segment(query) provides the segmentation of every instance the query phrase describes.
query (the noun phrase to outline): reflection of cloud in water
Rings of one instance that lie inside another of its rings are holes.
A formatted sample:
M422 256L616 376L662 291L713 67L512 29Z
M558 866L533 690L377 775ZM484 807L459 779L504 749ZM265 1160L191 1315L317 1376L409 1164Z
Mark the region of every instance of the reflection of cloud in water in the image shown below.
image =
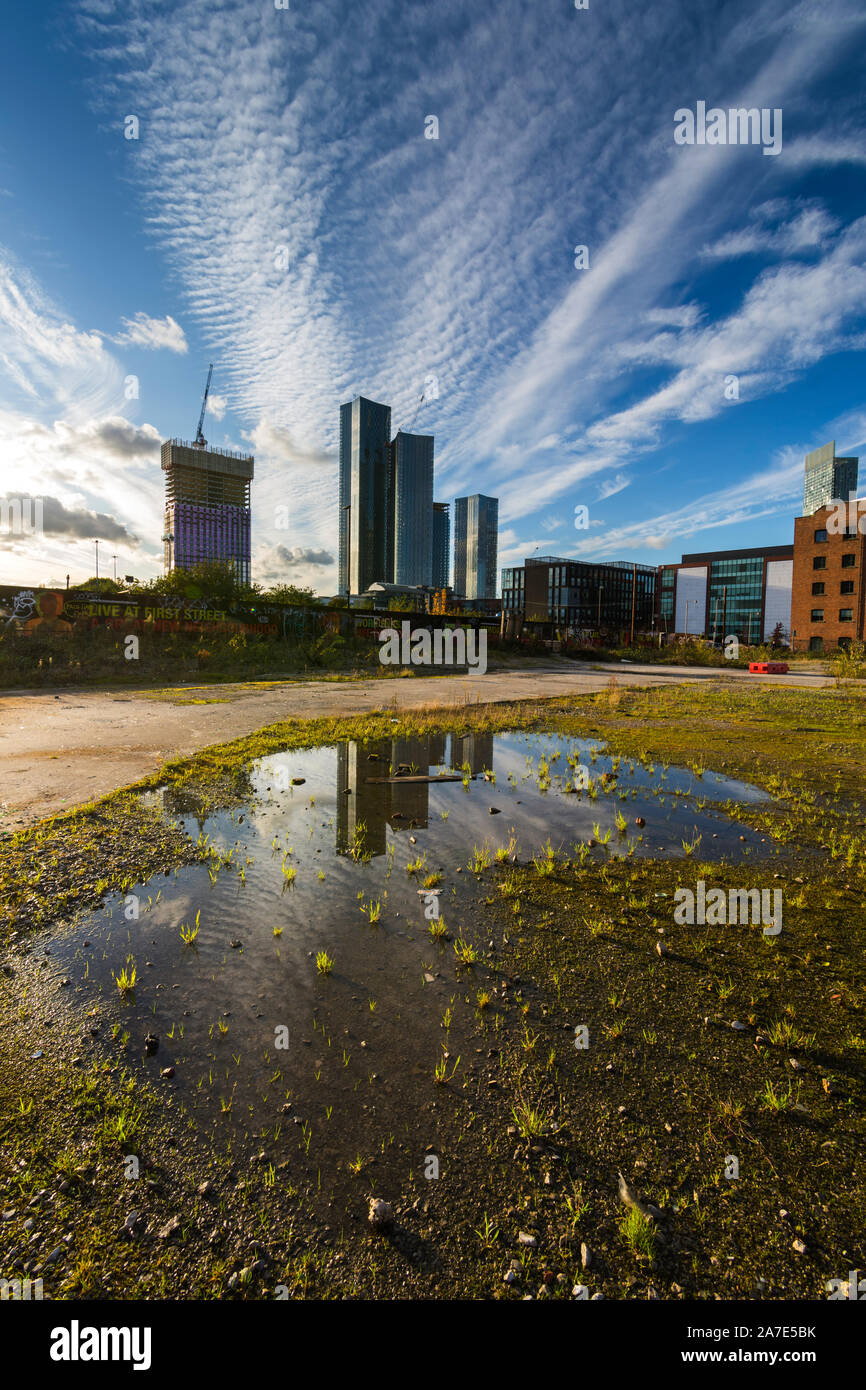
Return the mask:
M203 828L218 851L237 850L212 883L205 865L195 864L132 889L143 897L140 921L124 921L122 896L52 943L51 965L98 1002L103 1020L129 1031L137 1048L147 1031L161 1038L157 1059L132 1063L152 1069L176 1064L173 1090L222 1140L250 1129L257 1153L282 1121L281 1104L290 1095L296 1115L312 1120L314 1136L308 1167L314 1181L320 1164L333 1189L354 1190L346 1164L358 1153L379 1153L377 1182L397 1182L406 1154L381 1150L382 1135L417 1124L429 1138L431 1073L442 1047L442 1015L454 993L453 946L431 943L417 876L406 874L407 862L426 855L427 871L441 872L440 910L452 932L472 934L480 894L490 893L495 878L466 872L474 844L506 845L513 827L523 862L549 838L568 853L622 809L629 822L628 836L611 835L611 851L635 838L634 816L646 816L645 843L634 854L668 850L682 857L682 840L702 832L701 859L740 858L757 837L739 844L740 826L696 810L693 799L668 795L691 787L697 797L733 795L740 785L671 768L667 774L664 806L642 788L661 779L621 760L617 786L636 789L636 797L568 795L556 781L542 794L536 782L539 756L562 750L550 773L568 779L567 755L590 758L575 738L515 735L385 740L374 745L348 744L278 753L237 774L230 790L246 794L228 809L209 810ZM492 765L498 779L407 784L366 783L400 764L434 772L467 764L477 774ZM186 789L143 798L184 819L196 839L207 800ZM475 1020L456 1006L450 1041L457 1056L470 1053ZM120 1000L112 975L132 953L138 967L137 998ZM274 1148L278 1160L288 1152L294 1167L307 1163L294 1126L285 1125ZM344 849L360 819L366 823L370 862L356 862ZM179 929L201 912L201 931L193 949L184 946ZM315 953L326 948L336 964L326 981L315 973ZM285 1054L274 1051L274 1028L288 1026L291 1043ZM281 867L290 845L296 881L287 887ZM382 919L373 927L361 908L379 901ZM321 1118L326 1100L340 1121L329 1126ZM610 759L599 753L592 777L610 768ZM483 966L477 966L477 988L487 984ZM233 1095L231 1112L220 1108Z

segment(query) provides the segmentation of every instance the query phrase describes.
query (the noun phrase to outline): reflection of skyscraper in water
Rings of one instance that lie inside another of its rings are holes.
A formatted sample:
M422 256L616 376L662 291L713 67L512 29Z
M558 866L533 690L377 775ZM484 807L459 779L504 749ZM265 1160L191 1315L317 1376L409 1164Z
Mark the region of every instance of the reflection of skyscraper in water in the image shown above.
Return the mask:
M429 744L428 759L430 766L434 768L439 766L445 764L447 751L447 734L433 734L429 736Z
M479 774L486 769L493 769L493 735L489 733L474 733L461 736L450 735L451 749L449 763L456 768L462 768L466 763L473 775Z
M391 782L390 787L391 797L389 821L393 830L407 829L410 822L425 829L428 824L429 790L428 783L407 783ZM410 768L413 773L424 775L429 772L429 739L416 737L392 741L391 749L391 763L395 775L401 766Z
M429 787L427 783L369 780L386 778L396 773L401 764L422 775L428 773L430 764L445 760L445 735L431 738L411 738L361 745L353 741L339 744L337 751L337 791L336 846L338 854L348 854L361 834L365 852L375 857L387 853L386 826L397 832L428 826ZM378 753L378 758L370 760L369 753Z
M363 844L364 852L375 857L386 853L386 827L388 811L387 797L389 786L381 784L368 784L366 778L372 775L385 775L378 770L387 768L390 745L383 742L364 748L355 741L337 744L337 763L336 849L339 854L348 854L357 840ZM382 761L368 762L369 751L377 751Z

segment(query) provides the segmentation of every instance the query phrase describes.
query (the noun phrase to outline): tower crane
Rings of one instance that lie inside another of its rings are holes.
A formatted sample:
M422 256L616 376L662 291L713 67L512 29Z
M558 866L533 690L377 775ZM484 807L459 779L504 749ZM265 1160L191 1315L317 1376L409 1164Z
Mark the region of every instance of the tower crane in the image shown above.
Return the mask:
M213 369L212 362L209 366L208 376L196 434L194 442L195 447L206 448L206 441L202 432L207 400L208 399Z
M408 427L405 433L412 433L419 412L425 401L425 395L423 392L418 399L415 409Z

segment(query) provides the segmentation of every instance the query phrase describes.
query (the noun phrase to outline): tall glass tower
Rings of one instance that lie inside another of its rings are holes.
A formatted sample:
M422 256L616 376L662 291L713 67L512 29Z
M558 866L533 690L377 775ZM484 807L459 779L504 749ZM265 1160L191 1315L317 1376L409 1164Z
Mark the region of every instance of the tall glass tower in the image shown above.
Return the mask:
M373 582L390 580L389 533L394 502L390 494L389 444L391 425L391 407L358 396L340 407L339 536L339 584L341 593L361 594Z
M847 505L850 496L856 496L858 477L859 457L836 457L834 440L805 455L805 466L803 516L809 516L834 502L843 502Z
M455 500L455 543L454 590L456 594L466 598L495 598L497 590L498 532L498 499L477 494Z
M448 503L433 502L433 572L432 583L435 588L440 589L448 586L450 573L450 508Z
M390 466L389 489L393 504L393 573L385 576L389 581L402 585L431 585L433 569L433 476L434 436L416 435L399 431L390 446Z

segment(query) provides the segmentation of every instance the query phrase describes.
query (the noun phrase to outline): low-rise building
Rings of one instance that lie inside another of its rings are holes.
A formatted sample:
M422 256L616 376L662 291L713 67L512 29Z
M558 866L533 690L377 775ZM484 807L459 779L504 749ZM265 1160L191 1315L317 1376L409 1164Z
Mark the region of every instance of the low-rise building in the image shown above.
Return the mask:
M807 516L798 517L795 521L791 625L793 650L819 651L848 646L854 641L866 641L866 592L864 588L864 567L866 560L866 517L857 525L858 507L849 507L851 520L845 528L837 526L838 507L826 506Z
M631 629L633 616L635 631L648 631L653 623L657 572L655 567L619 561L589 562L552 556L527 558L523 566L502 570L502 608L505 613L523 613L526 622L546 624L565 635Z
M768 642L777 631L785 645L789 644L791 625L791 602L794 547L788 545L682 555L680 563L659 566L657 625L661 631L684 636L707 638L720 642L732 634L747 645Z

